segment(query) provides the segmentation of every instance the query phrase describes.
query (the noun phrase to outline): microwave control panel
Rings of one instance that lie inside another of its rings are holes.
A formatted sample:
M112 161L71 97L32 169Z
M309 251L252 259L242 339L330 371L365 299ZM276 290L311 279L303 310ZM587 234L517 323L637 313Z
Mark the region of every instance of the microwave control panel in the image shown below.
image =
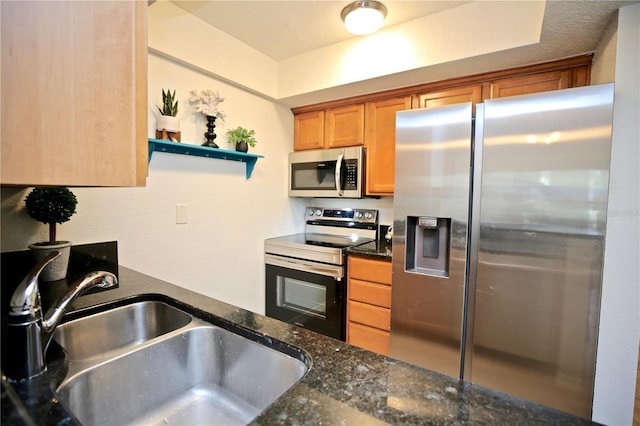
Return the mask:
M344 190L358 190L358 167L357 160L346 160L346 164L345 171L346 180Z

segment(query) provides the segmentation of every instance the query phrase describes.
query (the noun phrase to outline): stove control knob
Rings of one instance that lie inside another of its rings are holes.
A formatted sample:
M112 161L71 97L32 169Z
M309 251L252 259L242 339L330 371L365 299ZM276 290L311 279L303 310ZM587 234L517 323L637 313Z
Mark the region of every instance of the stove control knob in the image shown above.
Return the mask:
M314 210L312 209L308 209L307 211L307 215L309 216L313 216L314 214Z
M316 215L318 216L322 216L322 210L318 209L315 212Z
M365 215L365 219L369 220L373 218L373 214L370 212L366 212Z
M358 211L355 212L355 216L357 219L361 219L363 216L362 212Z

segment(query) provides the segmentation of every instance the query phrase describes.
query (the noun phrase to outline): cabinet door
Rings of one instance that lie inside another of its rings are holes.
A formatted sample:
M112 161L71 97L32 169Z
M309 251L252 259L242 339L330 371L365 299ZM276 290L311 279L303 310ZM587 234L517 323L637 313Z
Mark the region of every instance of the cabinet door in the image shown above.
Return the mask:
M324 148L324 111L314 111L295 115L294 120L294 151L308 150L313 149L320 149Z
M364 144L364 104L348 105L348 106L329 109L325 111L325 133L326 141L325 146L328 148L334 148L354 146L360 146Z
M365 109L366 114L365 121L366 126L365 137L365 145L367 149L366 176L366 195L393 195L394 191L395 156L395 135L396 111L411 109L411 97L404 97L371 102L367 102Z
M475 104L482 102L482 84L477 84L449 89L440 91L422 94L415 97L413 108L429 108L446 105L468 102L472 102L475 108Z
M2 76L1 183L13 185L144 186L147 174L147 44L146 35L147 3L114 1L84 2L18 2L1 2L1 60Z
M490 82L490 98L493 99L503 97L520 95L569 88L571 83L571 70L562 70L533 74L525 76L502 79Z

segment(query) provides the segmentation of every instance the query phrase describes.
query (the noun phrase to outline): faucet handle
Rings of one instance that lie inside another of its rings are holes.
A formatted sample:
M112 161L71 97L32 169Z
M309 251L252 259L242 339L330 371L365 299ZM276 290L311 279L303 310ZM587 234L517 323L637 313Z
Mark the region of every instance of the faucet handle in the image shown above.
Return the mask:
M53 251L41 260L27 275L16 289L11 298L9 315L17 316L31 314L40 308L40 298L38 286L38 278L43 269L51 262L60 255L60 251Z

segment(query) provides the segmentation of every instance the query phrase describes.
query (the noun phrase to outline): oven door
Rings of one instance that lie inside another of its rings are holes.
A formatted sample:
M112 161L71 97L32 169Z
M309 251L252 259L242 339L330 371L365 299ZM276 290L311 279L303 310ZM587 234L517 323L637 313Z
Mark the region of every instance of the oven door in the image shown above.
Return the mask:
M345 291L344 278L344 270L342 266L330 265L266 254L265 258L266 268L266 315L341 340L345 341L345 308L344 297Z

